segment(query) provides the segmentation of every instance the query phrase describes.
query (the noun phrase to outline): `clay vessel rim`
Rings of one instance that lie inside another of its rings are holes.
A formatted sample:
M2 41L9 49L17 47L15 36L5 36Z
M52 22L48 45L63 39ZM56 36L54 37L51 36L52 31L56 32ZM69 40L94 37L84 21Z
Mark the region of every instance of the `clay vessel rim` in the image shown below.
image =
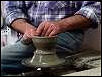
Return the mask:
M46 37L40 36L33 36L33 38L46 38L44 39L51 38L56 38L56 36L50 36L52 37L44 36Z

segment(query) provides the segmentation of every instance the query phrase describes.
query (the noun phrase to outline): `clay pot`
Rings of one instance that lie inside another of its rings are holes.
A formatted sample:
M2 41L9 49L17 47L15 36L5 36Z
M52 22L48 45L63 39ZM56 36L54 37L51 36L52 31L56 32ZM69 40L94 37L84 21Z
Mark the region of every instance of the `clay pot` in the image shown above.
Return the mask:
M58 55L57 57L55 48L56 44L56 38L58 38L54 36L52 37L42 37L34 36L32 39L33 42L35 47L36 47L36 51L34 51L34 56L31 58L24 61L26 62L24 62L27 66L34 67L53 67L59 65L60 65L65 61L63 60L58 58Z

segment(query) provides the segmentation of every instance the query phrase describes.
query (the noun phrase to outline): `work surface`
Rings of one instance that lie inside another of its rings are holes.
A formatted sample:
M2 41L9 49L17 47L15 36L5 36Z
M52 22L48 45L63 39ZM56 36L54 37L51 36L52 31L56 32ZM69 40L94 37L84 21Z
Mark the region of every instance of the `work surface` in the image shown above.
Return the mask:
M68 65L67 66L59 67L56 69L55 68L45 69L35 70L28 72L16 75L17 76L35 76L48 75L63 76L100 76L101 74L101 53L98 51L96 51L91 49L87 49L85 50L84 50L81 52L75 55L69 56L67 58Z
M76 72L69 74L61 75L64 76L101 76L101 67L99 67L91 69L78 72Z

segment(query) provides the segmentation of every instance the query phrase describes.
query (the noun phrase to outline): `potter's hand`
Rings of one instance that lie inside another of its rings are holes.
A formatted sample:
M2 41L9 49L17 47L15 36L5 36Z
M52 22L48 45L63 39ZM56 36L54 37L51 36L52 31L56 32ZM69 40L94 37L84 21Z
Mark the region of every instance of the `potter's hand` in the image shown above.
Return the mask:
M36 28L35 27L33 28L27 29L23 36L22 41L24 44L28 44L32 42L32 37L36 35Z
M13 28L14 29L21 33L22 35L23 33L23 38L20 40L24 42L27 41L31 41L31 39L36 33L35 29L36 31L36 27L33 27L35 26L29 23L28 22L27 20L23 19L17 19L14 21L13 22L11 25Z
M36 28L30 28L32 29L27 29L25 33L24 34L23 38L26 39L30 39L34 36L36 35Z
M90 28L92 23L91 24L91 20L83 16L79 15L76 15L62 19L58 21L53 21L55 22L51 21L45 21L41 23L37 29L37 31L36 31L38 35L43 36L53 36L60 33L72 30L78 29L82 30L86 30L86 29Z
M66 29L66 27L61 25L56 21L52 22L54 21L46 21L42 22L39 26L36 31L39 36L53 36L57 34L65 31Z

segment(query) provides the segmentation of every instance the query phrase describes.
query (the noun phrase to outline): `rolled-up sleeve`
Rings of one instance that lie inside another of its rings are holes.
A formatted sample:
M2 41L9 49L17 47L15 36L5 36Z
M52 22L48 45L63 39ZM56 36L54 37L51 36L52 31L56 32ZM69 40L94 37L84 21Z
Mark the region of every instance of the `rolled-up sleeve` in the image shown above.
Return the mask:
M23 2L21 1L2 1L2 14L5 19L5 20L6 23L9 27L11 23L15 20L19 18L22 18L27 19L27 17L24 12L23 9L24 9Z
M96 28L99 24L100 26L101 20L101 2L91 1L84 1L80 10L75 13L75 15L78 14L86 17L91 20L91 22L92 28Z

